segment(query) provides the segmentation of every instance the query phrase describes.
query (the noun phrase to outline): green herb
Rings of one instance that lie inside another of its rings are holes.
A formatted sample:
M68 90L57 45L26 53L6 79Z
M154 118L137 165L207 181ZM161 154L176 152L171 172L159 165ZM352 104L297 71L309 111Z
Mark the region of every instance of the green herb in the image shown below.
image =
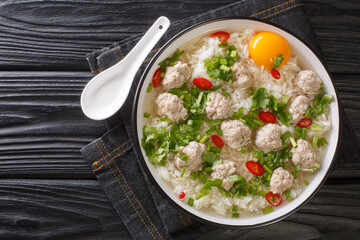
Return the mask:
M309 182L306 180L304 180L305 185L309 185Z
M289 97L290 96L284 95L283 98L283 103L286 104L287 104Z
M264 167L264 169L270 174L274 173L273 172L266 164L262 166ZM270 175L269 174L269 176L270 176Z
M261 121L255 118L254 120L253 120L256 125L260 126L264 126L265 124Z
M166 116L161 119L157 120L159 122L164 122L164 121L168 123L169 123L172 121Z
M165 73L163 72L161 72L160 77L163 78L165 77Z
M250 129L255 130L259 129L258 125L256 124L255 123L253 119L254 118L250 118L247 116L242 117L244 118L246 124Z
M232 216L230 217L235 218L239 218L240 214L239 216L239 213L232 213Z
M212 147L211 146L210 151L216 153L221 153L222 149L223 148L213 147Z
M221 124L221 120L219 119L215 120L210 121L210 125L212 126L216 126Z
M238 206L234 205L232 209L233 213L234 212L238 211Z
M322 131L323 129L323 127L317 124L313 123L312 122L311 129L311 130L316 131Z
M206 179L203 173L201 171L198 175L202 183L205 184L206 183Z
M294 135L300 138L305 139L307 132L307 128L302 128L296 125L294 128Z
M275 58L273 59L273 63L274 61L272 68L273 69L275 69L279 67L284 59L283 55L281 54L280 54Z
M216 127L214 126L212 127L206 131L204 132L208 135L209 135L216 130Z
M290 136L291 138L291 133L288 131L282 135L281 138L283 142L286 141Z
M148 118L152 115L149 113L144 112L144 118Z
M228 177L228 181L231 182L244 182L242 183L246 182L245 178L243 176L237 175L231 175Z
M290 190L286 190L285 192L286 198L290 198L291 196L291 191Z
M146 91L148 93L150 93L153 88L153 83L150 83Z
M209 138L207 136L203 136L200 140L200 143L202 143L206 142Z
M318 148L322 146L325 146L327 143L328 145L328 143L324 137L319 138L316 136L314 136L312 144L313 147L317 147Z
M180 178L182 178L187 168L187 166L184 166L180 174Z
M188 205L192 207L194 204L194 199L190 198L188 200Z
M179 51L181 50L177 49L172 56L165 59L159 63L159 65L161 69L163 72L165 71L167 66L174 66L177 62L179 58L184 52L185 51Z
M267 214L273 211L273 209L270 205L270 207L263 209L263 214Z
M224 81L230 84L234 81L233 72L230 67L234 65L234 62L238 61L237 60L237 51L235 46L231 46L227 43L223 43L225 44L219 44L219 47L223 48L227 48L224 56L223 56L219 54L214 56L212 60L207 58L204 62L204 66L206 67L208 76L219 81Z
M309 108L304 116L310 118L315 119L319 116L326 112L329 105L333 98L333 96L328 94L325 94L323 95L320 94L315 97L313 107L311 106L309 106Z
M313 166L318 169L321 167L319 163L315 162Z
M219 159L219 155L217 153L210 151L204 151L202 154L202 160L207 163L211 165L216 161L220 160Z
M261 108L263 109L267 107L270 101L268 97L266 88L259 88L253 93L252 98L252 105L251 107L252 109Z
M228 93L224 90L223 89L222 94L223 96L228 97L229 95L229 93Z
M196 200L197 200L209 194L211 190L212 187L221 187L223 180L219 179L214 179L216 180L207 180L206 182L200 190L200 193L196 195Z
M182 160L183 161L187 161L185 162L189 161L189 157L186 153L182 153L177 157L180 157L178 158Z
M222 128L219 128L216 130L218 135L219 136L223 135L223 133L221 129Z

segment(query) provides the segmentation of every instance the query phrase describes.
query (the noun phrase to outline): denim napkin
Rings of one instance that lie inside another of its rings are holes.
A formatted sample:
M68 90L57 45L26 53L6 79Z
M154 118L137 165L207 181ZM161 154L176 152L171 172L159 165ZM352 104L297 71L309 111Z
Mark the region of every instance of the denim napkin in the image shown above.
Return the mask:
M306 16L301 6L301 0L274 0L270 1L262 0L252 0L248 1L240 1L194 16L184 16L184 20L173 22L167 32L150 53L137 73L130 93L125 105L116 115L106 121L109 131L100 138L90 143L80 151L88 162L114 207L134 239L193 239L200 236L209 229L208 225L198 223L172 206L158 193L141 168L132 144L133 138L131 117L132 105L136 89L143 70L162 45L180 31L192 25L205 20L222 17L250 17L267 20L282 26L294 33L310 45L314 51L320 52L319 48L312 33ZM142 35L132 37L123 41L89 54L88 59L91 71L95 75L117 63L129 52ZM344 135L339 158L349 158L358 156L359 150L357 143L344 113L344 118L343 137ZM201 3L194 2L194 8L201 7ZM135 15L138 10L132 9Z

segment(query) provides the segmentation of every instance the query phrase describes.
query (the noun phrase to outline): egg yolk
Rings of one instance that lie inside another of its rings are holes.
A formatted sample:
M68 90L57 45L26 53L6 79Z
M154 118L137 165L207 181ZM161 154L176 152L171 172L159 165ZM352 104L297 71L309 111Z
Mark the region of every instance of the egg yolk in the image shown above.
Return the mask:
M272 69L273 64L274 62L274 58L278 57L281 53L284 58L280 66L281 67L286 63L290 57L290 47L287 41L281 36L275 33L269 32L260 32L255 35L251 40L249 48L249 52L250 56L258 66L263 66L268 69Z

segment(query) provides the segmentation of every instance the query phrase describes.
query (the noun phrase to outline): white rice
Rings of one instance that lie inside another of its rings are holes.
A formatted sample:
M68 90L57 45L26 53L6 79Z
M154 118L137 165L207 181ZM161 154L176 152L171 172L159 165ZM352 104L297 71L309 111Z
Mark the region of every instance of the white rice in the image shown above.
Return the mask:
M267 89L269 95L272 94L276 99L280 100L285 94L291 98L297 95L294 84L297 73L301 70L297 62L297 57L291 57L285 65L280 69L281 73L281 77L278 81L271 77L270 73L262 67L257 66L249 56L249 47L248 45L255 31L247 29L242 32L231 33L228 43L236 46L240 57L240 61L248 65L250 73L254 80L253 89L264 87ZM203 210L207 212L229 217L231 214L233 205L237 205L242 216L247 215L247 213L259 213L270 204L261 196L247 195L240 198L234 197L226 197L221 194L218 189L214 187L210 194L194 202L194 207L199 210ZM197 77L205 77L211 81L214 85L218 85L222 83L208 77L204 65L204 59L210 59L216 54L225 54L224 49L218 47L219 40L208 37L204 37L194 42L186 45L184 49L185 53L181 58L182 61L189 63L193 71L191 80ZM174 194L178 195L183 191L185 194L184 202L190 198L194 199L203 185L199 179L193 179L187 171L182 178L179 177L181 171L174 166L173 155L169 155L167 163L164 167L159 166L156 168L160 176L174 188ZM250 90L244 90L234 89L223 83L226 91L230 94L232 102L232 113L242 107L246 115L252 103ZM256 160L252 157L252 153L248 151L244 154L230 149L225 146L220 154L220 158L241 163L241 174L247 181L251 180L253 176L245 167L245 163L250 160ZM325 138L331 127L330 115L328 113L321 116L313 122L323 127L323 131L317 132L308 129L307 139L310 143L314 135ZM291 191L292 197L295 198L301 194L303 188L305 188L304 179L310 181L312 177L308 172L300 172L294 182ZM170 127L167 122L159 122L159 117L154 110L152 116L149 120L150 126L161 127L166 127L168 131ZM323 159L325 148L315 148L318 158L317 162L321 163ZM204 121L201 131L203 136L205 131L211 127ZM281 125L282 132L293 131L293 127L288 127ZM157 89L151 93L153 99L160 93ZM282 200L286 201L284 195Z

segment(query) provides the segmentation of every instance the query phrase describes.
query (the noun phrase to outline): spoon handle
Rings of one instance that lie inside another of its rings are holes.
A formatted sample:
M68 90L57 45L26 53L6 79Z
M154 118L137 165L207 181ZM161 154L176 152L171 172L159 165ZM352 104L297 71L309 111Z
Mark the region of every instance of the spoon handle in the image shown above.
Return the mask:
M145 34L136 45L127 55L123 61L127 61L133 63L131 64L131 68L135 69L139 69L139 68L145 59L146 57L166 31L170 25L170 21L167 17L161 16L156 21ZM135 75L136 71L134 71Z

